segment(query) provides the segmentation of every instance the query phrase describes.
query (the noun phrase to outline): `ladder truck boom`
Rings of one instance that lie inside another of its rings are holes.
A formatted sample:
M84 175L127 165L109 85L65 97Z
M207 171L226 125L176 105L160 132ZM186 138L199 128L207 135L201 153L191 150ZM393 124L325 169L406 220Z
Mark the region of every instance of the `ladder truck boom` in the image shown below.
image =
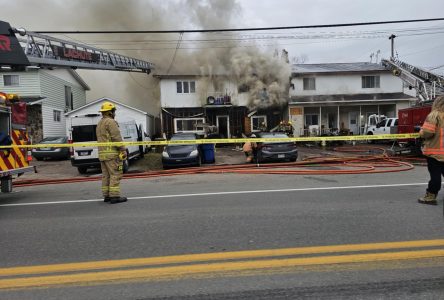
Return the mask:
M106 50L83 44L57 38L20 29L13 28L6 22L0 21L0 66L9 66L13 68L27 66L36 66L44 68L62 68L106 70L136 72L140 72L149 74L154 67L154 63L122 55ZM19 34L18 39L15 33Z
M411 88L415 89L417 96L421 102L433 101L437 96L444 94L444 77L425 70L409 64L405 62L401 61L397 59L391 58L390 60L384 59L381 62L383 66L392 71L393 75L397 76Z

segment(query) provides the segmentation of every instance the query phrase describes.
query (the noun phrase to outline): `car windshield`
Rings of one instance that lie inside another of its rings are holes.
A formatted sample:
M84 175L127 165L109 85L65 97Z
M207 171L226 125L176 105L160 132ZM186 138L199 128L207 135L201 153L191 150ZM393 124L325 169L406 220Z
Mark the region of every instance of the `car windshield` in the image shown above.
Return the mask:
M197 138L193 135L173 135L171 138L171 140L194 140Z
M285 134L281 133L265 133L260 135L261 138L287 138L289 137Z
M65 139L64 137L48 137L46 138L45 138L39 143L44 144L50 144L55 143L55 144L59 143L63 143Z

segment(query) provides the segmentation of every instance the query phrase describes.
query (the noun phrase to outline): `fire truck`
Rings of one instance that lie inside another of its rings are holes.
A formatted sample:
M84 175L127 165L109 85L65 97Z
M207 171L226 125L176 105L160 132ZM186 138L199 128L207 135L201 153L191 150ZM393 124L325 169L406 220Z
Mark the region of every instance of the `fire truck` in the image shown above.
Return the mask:
M61 68L82 69L139 72L149 74L154 67L152 63L90 46L37 33L11 27L8 22L0 21L0 75L2 70L23 70L29 66L41 68ZM11 192L13 177L22 175L27 172L36 171L29 163L31 156L27 148L19 146L28 144L26 112L26 104L19 101L19 95L2 93L0 90L0 145L8 148L0 148L0 172L1 192Z
M417 102L413 107L398 110L398 133L402 134L407 133L412 133L417 132L419 127L422 126L431 109L434 100L437 96L444 95L444 77L409 64L392 57L391 59L387 60L383 59L381 62L384 67L392 71L393 75L397 76L407 85L409 89L414 89L416 92ZM414 140L403 141L411 144L415 142Z

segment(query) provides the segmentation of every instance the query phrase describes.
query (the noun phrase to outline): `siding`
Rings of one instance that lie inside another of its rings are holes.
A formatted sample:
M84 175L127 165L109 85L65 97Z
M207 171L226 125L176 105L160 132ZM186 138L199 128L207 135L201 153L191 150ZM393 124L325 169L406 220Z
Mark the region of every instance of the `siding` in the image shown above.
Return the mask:
M26 72L0 72L0 91L8 93L16 93L20 96L39 96L41 93L39 76L39 72L36 70L31 70ZM19 86L4 86L3 75L19 75Z
M73 103L74 109L86 104L86 92L80 87L60 78L56 77L45 71L40 71L41 89L41 95L45 98L42 105L43 129L43 136L46 137L48 136L65 135L66 122L64 114L65 110L65 86L70 86L73 94ZM61 122L54 122L53 117L53 111L54 109L62 111Z
M66 125L65 117L63 113L63 110L45 105L42 108L43 130L43 137L54 136L65 136L66 134ZM60 122L55 122L53 116L53 111L55 110L60 110L61 112L61 117Z

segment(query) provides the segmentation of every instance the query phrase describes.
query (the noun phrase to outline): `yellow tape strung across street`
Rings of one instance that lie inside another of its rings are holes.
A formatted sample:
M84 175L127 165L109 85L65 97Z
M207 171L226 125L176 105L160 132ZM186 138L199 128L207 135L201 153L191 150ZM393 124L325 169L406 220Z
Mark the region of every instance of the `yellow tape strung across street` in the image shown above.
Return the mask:
M250 142L304 142L351 141L383 140L414 139L419 137L419 133L415 133L411 134L395 134L373 135L341 136L306 137L278 138L247 138L225 139L205 139L191 140L155 141L120 142L100 143L95 142L68 144L48 144L14 145L14 147L21 148L51 148L80 147L114 146L131 146L148 145L152 146L189 144L232 144ZM0 146L0 149L6 149L11 148L11 146Z

